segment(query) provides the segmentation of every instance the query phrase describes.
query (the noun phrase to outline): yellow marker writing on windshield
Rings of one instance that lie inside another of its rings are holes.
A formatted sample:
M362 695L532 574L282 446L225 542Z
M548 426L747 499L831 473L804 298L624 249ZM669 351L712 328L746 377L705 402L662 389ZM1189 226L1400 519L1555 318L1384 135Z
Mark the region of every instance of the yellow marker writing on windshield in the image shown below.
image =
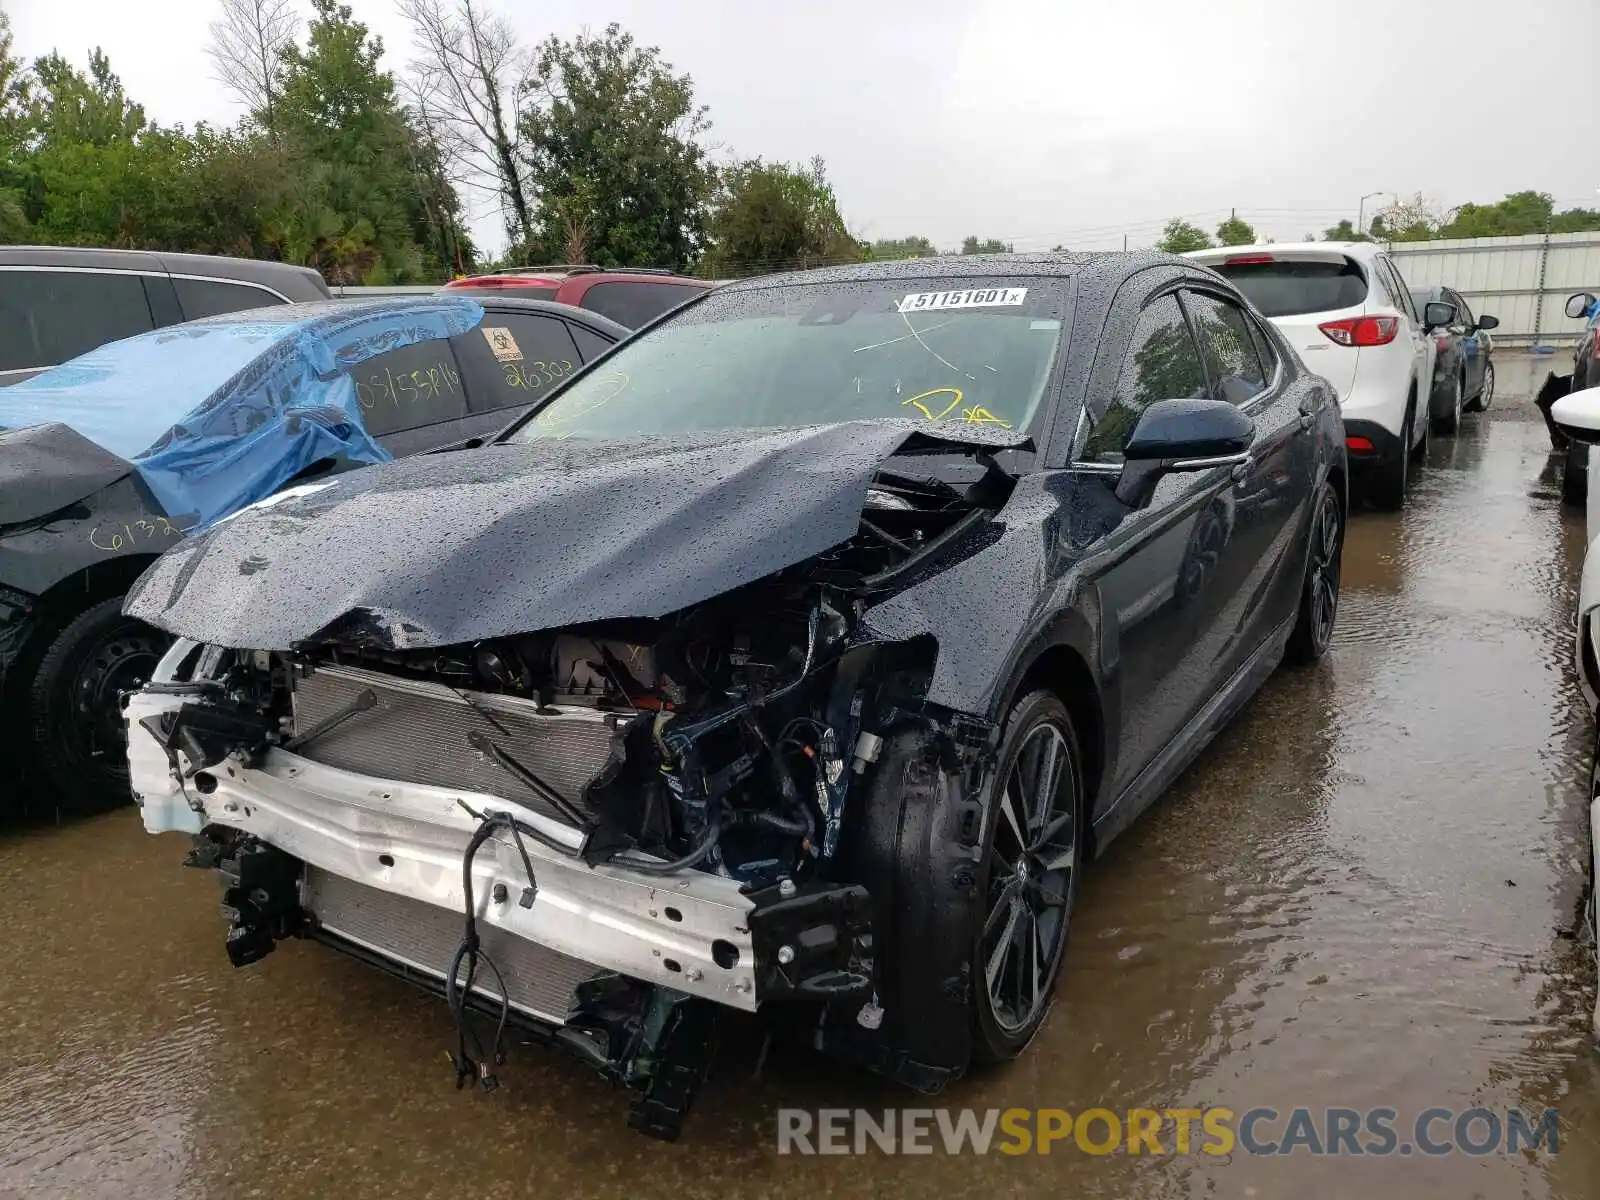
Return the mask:
M928 420L941 420L960 405L964 398L964 394L960 389L947 387L930 389L903 400L901 406L914 405ZM948 395L954 397L948 405L936 414L921 402L923 399L941 395Z
M1007 428L1011 428L1011 423L995 416L980 404L962 411L965 423L974 424L995 424Z

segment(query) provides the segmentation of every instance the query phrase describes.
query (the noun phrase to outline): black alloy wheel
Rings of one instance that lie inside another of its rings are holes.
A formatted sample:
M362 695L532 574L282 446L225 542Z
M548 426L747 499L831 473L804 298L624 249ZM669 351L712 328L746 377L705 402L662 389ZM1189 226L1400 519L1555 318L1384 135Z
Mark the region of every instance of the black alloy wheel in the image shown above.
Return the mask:
M1028 693L1013 707L997 765L996 786L987 820L985 867L972 972L976 1020L974 1058L992 1062L1015 1057L1034 1036L1048 1012L1063 961L1069 923L1084 859L1084 783L1076 734L1065 706L1051 693L1041 690Z
M1343 511L1338 492L1330 482L1323 483L1313 514L1307 568L1296 624L1286 650L1286 658L1293 664L1309 664L1322 658L1331 643L1336 623L1339 598L1344 528Z
M121 596L94 605L63 626L46 649L28 687L34 768L59 801L72 808L93 809L124 803L130 798L121 695L139 688L150 676L170 641L163 633L121 614Z

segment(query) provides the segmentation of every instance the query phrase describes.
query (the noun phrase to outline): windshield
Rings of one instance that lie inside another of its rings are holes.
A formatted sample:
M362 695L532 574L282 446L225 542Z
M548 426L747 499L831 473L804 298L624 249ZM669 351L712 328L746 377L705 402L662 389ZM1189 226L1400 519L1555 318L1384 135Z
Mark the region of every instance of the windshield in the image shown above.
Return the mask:
M717 292L609 356L600 367L582 376L510 435L513 442L554 436L605 439L895 418L1027 430L1035 420L1063 334L1064 290L1055 279L998 279L945 281L866 281L781 287L749 292Z

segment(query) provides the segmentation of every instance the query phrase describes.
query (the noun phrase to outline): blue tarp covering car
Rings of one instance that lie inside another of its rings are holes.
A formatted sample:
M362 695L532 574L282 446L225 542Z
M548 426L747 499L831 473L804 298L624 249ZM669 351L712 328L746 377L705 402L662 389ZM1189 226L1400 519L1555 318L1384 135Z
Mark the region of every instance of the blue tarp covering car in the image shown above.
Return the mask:
M126 786L125 739L120 727L119 696L146 678L166 640L121 612L123 592L156 557L183 537L313 475L387 460L391 455L367 430L352 371L377 356L432 340L445 340L481 327L484 308L469 298L426 297L282 306L215 317L111 343L0 392L0 742L20 733L24 745L24 791L40 780L54 797L87 804ZM452 428L443 425L439 445L449 442ZM0 744L0 760L11 761L10 748Z
M480 324L483 309L471 299L433 299L409 302L323 303L255 310L179 325L110 344L0 392L0 430L61 424L106 453L127 461L172 520L182 518L185 529L201 529L243 506L270 495L298 473L327 458L375 464L391 457L365 430L350 369L377 354L427 340L454 337Z

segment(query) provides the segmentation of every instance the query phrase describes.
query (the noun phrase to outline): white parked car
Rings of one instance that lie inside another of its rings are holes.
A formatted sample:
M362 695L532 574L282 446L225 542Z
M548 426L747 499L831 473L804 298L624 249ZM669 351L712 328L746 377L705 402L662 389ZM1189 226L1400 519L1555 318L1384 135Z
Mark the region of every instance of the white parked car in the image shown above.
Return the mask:
M1590 488L1587 495L1586 550L1580 584L1575 655L1580 687L1592 714L1600 713L1600 548L1600 488ZM1600 386L1569 394L1553 403L1550 416L1553 424L1576 444L1589 446L1591 475L1594 471L1595 446L1600 445ZM1592 758L1590 792L1591 870L1586 916L1591 945L1599 926L1595 883L1600 880L1600 841L1595 832L1600 826L1600 736L1596 737ZM1597 1000L1593 1027L1596 1038L1600 1041L1600 1000Z
M1429 303L1420 314L1393 260L1375 243L1316 242L1225 247L1187 254L1224 275L1290 340L1308 367L1335 387L1343 414L1351 471L1357 473L1368 498L1380 507L1398 509L1404 504L1409 466L1423 459L1429 436L1428 402L1437 354L1430 332L1448 326L1456 316L1454 305Z

